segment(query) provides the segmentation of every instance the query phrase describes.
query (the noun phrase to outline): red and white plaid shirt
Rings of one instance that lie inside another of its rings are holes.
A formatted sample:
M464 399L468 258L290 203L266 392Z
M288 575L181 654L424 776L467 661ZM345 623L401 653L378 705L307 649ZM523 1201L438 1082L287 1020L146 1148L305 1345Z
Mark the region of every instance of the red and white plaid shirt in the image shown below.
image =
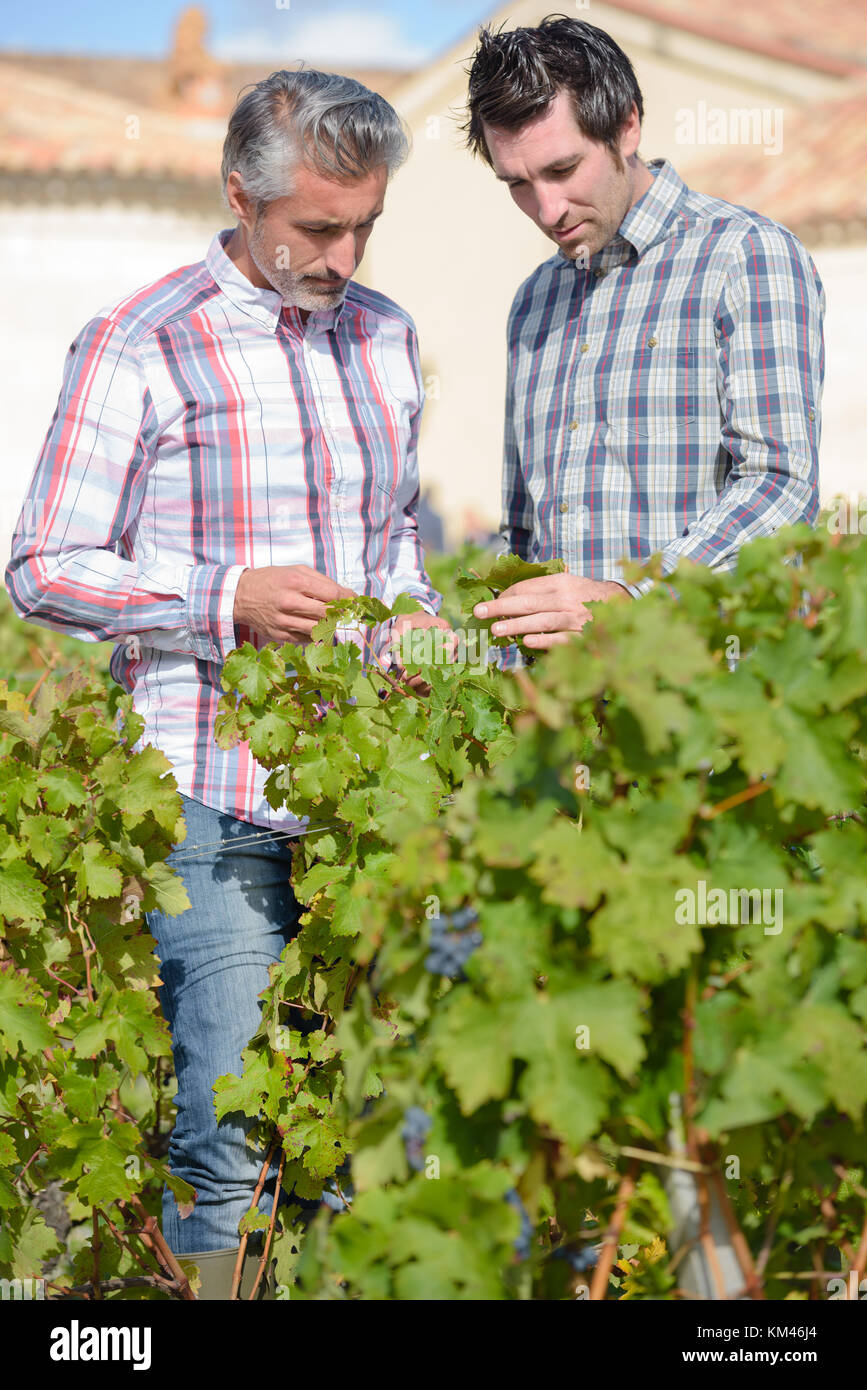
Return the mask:
M351 282L340 306L311 312L307 322L274 291L255 287L225 254L230 228L216 234L203 261L176 270L93 316L69 348L59 397L17 526L5 583L20 617L87 641L116 640L109 669L146 721L141 743L154 743L171 761L180 790L196 800L255 824L292 832L302 823L269 805L262 789L269 773L255 764L246 742L225 753L213 740L222 666L227 653L245 641L264 645L250 629L233 621L234 592L244 567L305 564L348 587L391 604L400 592L410 593L434 614L443 602L426 574L415 520L419 493L416 448L424 395L415 328L410 316L385 296Z

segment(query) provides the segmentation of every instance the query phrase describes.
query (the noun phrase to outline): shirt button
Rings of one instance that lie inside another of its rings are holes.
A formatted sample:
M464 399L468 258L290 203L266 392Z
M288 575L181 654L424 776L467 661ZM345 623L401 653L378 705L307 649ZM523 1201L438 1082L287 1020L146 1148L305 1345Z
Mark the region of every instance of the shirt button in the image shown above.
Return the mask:
M576 420L571 420L568 425L568 430L573 431L579 428L579 422Z
M652 347L657 345L657 339L655 336L651 336L648 340L648 345Z
M580 345L580 351L583 353L589 351L589 345L585 343Z
M815 418L815 414L814 410L810 409L809 412L809 418L812 422Z
M561 502L559 508L560 514L568 512L569 508L568 504L565 502Z
M606 272L603 268L599 267L594 272L596 279L603 278Z

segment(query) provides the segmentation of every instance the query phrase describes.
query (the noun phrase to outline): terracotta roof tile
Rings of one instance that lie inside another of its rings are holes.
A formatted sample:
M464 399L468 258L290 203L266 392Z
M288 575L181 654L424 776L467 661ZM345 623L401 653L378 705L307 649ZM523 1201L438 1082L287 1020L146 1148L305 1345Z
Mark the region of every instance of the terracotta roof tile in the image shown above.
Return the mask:
M126 177L163 173L191 180L216 182L225 130L225 120L207 121L187 119L139 106L131 111L129 101L0 61L0 168L10 171L112 173Z
M122 98L126 102L156 108L161 106L168 69L167 59L96 55L36 53L8 50L0 54L0 59L28 72L53 77L102 93ZM219 114L228 115L237 96L244 87L262 79L281 66L295 67L298 56L275 52L272 62L223 62L225 99L217 109ZM398 69L372 69L341 66L341 70L386 97L410 74Z
M761 212L795 231L805 241L839 240L842 232L849 238L867 239L867 142L863 136L867 125L867 79L851 85L846 95L785 119L780 154L765 155L761 146L743 146L689 167L686 179L692 187Z
M756 3L738 3L732 0L656 0L605 0L615 7L729 44L753 50L787 61L841 76L854 75L867 69L867 4L861 0L760 0Z

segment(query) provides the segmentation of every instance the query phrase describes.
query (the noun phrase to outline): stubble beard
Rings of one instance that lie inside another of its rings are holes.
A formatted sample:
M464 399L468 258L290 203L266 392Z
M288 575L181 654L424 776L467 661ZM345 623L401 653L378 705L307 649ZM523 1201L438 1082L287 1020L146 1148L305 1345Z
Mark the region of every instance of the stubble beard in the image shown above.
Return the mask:
M591 225L591 237L589 245L583 240L570 247L560 247L562 253L570 260L580 261L586 266L593 255L604 249L615 237L633 201L633 182L627 174L627 166L622 157L615 159L612 153L612 162L617 173L626 176L617 199L618 209L613 215L608 211L604 221L595 220Z
M289 268L270 263L265 248L260 219L257 219L252 235L248 237L247 248L250 256L260 273L282 297L285 305L294 306L307 311L334 308L338 307L344 299L348 284L336 290L318 289L309 284L310 277L296 274Z

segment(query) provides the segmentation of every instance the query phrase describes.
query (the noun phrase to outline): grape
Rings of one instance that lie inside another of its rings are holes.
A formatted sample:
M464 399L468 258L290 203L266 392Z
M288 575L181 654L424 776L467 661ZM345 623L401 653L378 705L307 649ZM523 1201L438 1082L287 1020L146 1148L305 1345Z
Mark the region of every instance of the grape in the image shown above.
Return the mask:
M594 1268L598 1261L598 1251L591 1247L587 1247L578 1252L574 1252L570 1260L573 1269L578 1272L582 1272Z
M421 1171L424 1167L424 1144L432 1123L430 1118L424 1110L417 1106L413 1106L408 1108L404 1114L404 1122L401 1133L404 1140L407 1159L410 1167L416 1171Z
M417 1106L413 1106L408 1108L404 1114L404 1124L402 1130L403 1138L425 1138L431 1127L431 1119L424 1110Z
M366 1098L364 1104L360 1113L362 1118L366 1117L377 1103L383 1099L388 1094L384 1087L379 1094L375 1096Z
M519 1195L516 1189L512 1188L505 1195L505 1200L519 1211L521 1219L521 1228L519 1234L514 1243L515 1250L521 1260L527 1259L530 1255L533 1232L533 1226Z
M583 1273L595 1267L598 1261L599 1250L594 1247L586 1246L579 1250L572 1250L565 1246L561 1246L553 1251L551 1257L557 1259L566 1259L575 1272Z
M483 942L483 933L477 929L470 932L469 927L479 920L477 912L470 905L459 909L449 916L434 918L430 924L430 950L425 961L425 968L431 973L454 979L464 977L463 966L473 952Z
M470 906L466 906L459 909L451 915L451 924L456 930L461 930L473 924L479 920L477 912Z

